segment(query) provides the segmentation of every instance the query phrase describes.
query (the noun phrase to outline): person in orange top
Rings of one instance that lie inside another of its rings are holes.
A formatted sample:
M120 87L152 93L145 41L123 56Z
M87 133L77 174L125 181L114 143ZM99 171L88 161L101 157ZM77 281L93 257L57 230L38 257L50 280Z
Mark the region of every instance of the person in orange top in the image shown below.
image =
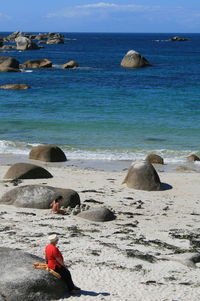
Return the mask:
M59 240L57 235L55 234L53 234L49 236L50 243L45 247L45 259L48 266L50 268L60 274L61 278L63 279L67 286L70 294L75 294L80 292L80 288L79 288L73 284L75 283L73 283L70 271L65 266L63 257L57 246L56 246Z
M63 209L61 209L61 205L59 204L63 201L63 197L62 196L58 196L50 205L52 212L56 214L64 214L62 215L66 214L66 211Z

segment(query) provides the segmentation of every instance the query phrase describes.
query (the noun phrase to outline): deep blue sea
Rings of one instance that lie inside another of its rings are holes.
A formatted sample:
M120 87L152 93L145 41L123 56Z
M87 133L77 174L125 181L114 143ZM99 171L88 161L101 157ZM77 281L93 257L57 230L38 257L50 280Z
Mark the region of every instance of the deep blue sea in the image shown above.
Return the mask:
M193 152L200 156L200 34L178 34L106 33L65 33L65 43L57 45L44 45L44 49L24 51L14 50L0 53L4 56L12 56L22 63L31 59L47 58L53 62L53 69L30 69L20 73L0 73L0 85L11 83L26 83L32 87L27 90L16 91L6 90L0 90L0 154L8 153L13 154L28 154L33 145L42 144L56 144L64 150L68 158L77 159L94 159L135 160L153 152L163 156L167 162L180 161ZM140 69L125 69L119 66L124 55L131 49L139 51L153 66ZM78 62L79 68L71 70L64 70L59 67L71 59ZM169 38L176 35L187 37L191 41L179 42L169 42ZM10 33L0 33L1 37Z

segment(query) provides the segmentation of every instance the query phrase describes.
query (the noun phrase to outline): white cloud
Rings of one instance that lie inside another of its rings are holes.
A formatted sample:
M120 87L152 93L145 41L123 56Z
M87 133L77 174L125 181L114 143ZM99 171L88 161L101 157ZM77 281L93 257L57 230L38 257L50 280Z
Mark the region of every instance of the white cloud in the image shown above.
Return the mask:
M56 12L50 13L46 16L49 18L74 18L89 17L101 20L103 19L114 18L117 16L119 20L123 20L126 18L141 17L145 20L156 22L156 20L162 22L170 22L182 24L185 22L188 24L193 22L196 23L200 23L199 16L200 12L191 9L187 9L182 6L176 6L146 5L122 4L118 4L106 2L97 2L97 3L72 6Z

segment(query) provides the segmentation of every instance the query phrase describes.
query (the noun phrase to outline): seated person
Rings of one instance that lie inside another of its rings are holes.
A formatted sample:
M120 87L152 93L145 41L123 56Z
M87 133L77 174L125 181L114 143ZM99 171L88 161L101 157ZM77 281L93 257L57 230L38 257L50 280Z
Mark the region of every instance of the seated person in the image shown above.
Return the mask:
M66 211L63 209L61 209L61 205L59 204L63 201L63 197L62 196L58 196L50 205L52 212L56 214L64 214L62 215L66 214Z

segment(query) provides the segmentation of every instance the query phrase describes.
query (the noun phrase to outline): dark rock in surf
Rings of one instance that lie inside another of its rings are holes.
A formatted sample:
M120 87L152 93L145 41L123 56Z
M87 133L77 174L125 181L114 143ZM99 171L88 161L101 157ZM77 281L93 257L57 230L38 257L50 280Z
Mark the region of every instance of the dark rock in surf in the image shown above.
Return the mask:
M64 153L60 148L55 145L41 145L33 147L29 154L29 159L38 160L48 162L62 162L67 161L67 159Z

